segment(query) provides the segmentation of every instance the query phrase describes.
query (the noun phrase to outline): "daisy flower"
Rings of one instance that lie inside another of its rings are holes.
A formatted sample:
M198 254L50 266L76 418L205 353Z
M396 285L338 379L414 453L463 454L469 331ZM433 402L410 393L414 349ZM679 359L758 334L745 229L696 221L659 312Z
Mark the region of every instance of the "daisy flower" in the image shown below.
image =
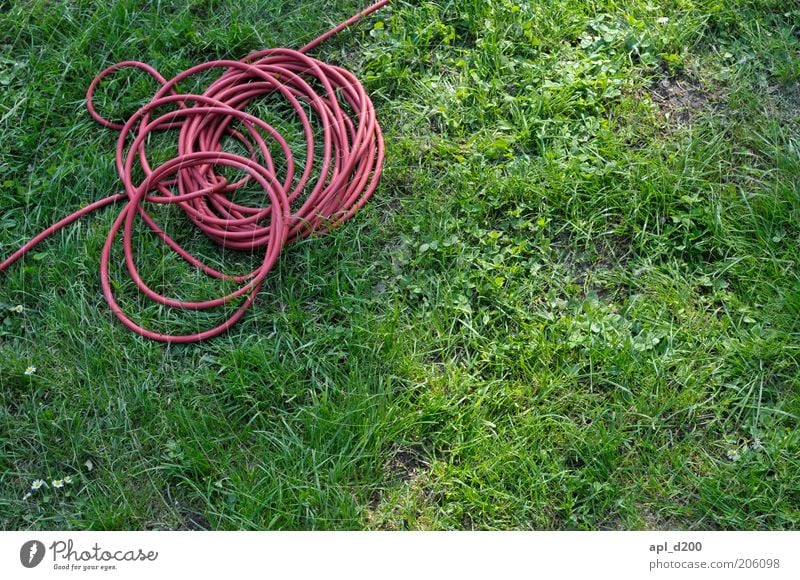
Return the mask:
M73 481L70 475L63 477L63 482L66 484L71 484Z
M45 481L41 479L37 479L32 482L31 489L35 491L39 489L44 486L46 487L47 485Z
M32 376L36 371L37 370L35 366L29 366L25 369L24 374L27 376Z
M64 485L64 480L62 479L55 479L51 481L54 488L62 488Z

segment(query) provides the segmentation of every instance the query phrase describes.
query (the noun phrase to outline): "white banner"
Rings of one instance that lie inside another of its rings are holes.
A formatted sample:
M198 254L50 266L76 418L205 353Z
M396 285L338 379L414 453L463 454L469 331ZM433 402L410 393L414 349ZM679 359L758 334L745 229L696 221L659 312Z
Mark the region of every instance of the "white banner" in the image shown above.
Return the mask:
M800 579L800 532L310 532L0 532L0 578L154 578L221 577L374 579L470 578L526 579L581 574L588 578L737 578Z

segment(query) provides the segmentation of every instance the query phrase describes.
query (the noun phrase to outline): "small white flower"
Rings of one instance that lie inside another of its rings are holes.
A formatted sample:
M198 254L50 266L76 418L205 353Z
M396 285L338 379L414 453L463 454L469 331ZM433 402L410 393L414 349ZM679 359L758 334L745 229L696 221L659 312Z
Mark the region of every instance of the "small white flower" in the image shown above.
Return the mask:
M757 451L763 449L763 446L761 441L759 437L755 437L751 445L752 449Z
M70 475L63 477L63 482L66 484L71 484L73 481Z
M9 311L20 314L24 312L24 307L21 305L17 305L8 309L11 310Z
M23 497L23 501L24 501L28 499L32 496L32 494L31 492L27 492Z
M668 23L669 22L669 18L667 17L659 17L661 18L657 18L656 21L659 25L664 25Z
M40 489L42 486L47 487L47 485L45 481L41 479L37 479L32 482L31 489L35 491L36 490Z
M740 459L740 453L736 450L728 450L727 452L727 456L729 460L735 462L739 459Z
M27 376L32 376L36 371L37 370L35 366L29 366L25 369L24 374Z
M62 488L64 485L64 480L62 479L55 479L51 481L54 488Z

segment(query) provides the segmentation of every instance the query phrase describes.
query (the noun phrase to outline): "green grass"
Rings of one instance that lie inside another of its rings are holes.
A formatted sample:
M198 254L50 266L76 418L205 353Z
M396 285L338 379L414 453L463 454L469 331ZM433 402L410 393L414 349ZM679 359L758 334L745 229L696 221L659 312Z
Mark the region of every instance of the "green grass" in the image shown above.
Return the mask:
M797 529L800 511L800 10L781 0L565 1L455 0L448 2L398 2L321 47L314 55L352 69L373 97L387 141L385 177L370 204L342 229L286 248L256 307L231 332L205 344L171 347L138 338L115 321L100 293L97 261L114 210L100 211L54 237L0 277L0 529L116 529ZM112 62L133 58L148 61L168 77L209 58L233 57L267 46L300 46L366 4L354 1L218 0L120 2L0 0L0 255L4 256L64 213L117 190L113 133L96 126L84 111L83 94L94 73ZM221 290L179 263L144 233L138 251L151 279L177 295L207 296ZM133 72L101 92L101 109L120 116L136 110L155 86ZM125 304L158 328L188 331L209 320L165 313L138 298L118 276ZM253 258L216 252L173 211L162 211L165 224L194 248L241 271ZM25 496L34 480L68 476L74 483Z

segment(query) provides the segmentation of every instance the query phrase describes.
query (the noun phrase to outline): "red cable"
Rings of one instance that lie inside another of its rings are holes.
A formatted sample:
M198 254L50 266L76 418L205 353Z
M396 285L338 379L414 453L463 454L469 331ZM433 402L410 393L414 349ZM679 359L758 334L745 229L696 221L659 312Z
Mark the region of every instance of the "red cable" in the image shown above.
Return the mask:
M318 231L328 231L351 217L372 195L380 177L384 155L384 143L372 103L358 80L349 71L320 61L304 54L340 31L390 2L381 0L298 50L279 48L256 52L239 61L219 60L199 64L167 80L148 64L126 60L102 70L90 84L86 98L88 112L100 125L120 131L116 151L116 166L125 191L96 201L50 226L0 263L0 273L50 235L95 210L118 201L128 201L110 228L101 256L100 275L103 292L112 311L126 327L145 337L169 343L188 343L215 337L233 326L248 310L285 244ZM148 287L138 274L132 247L133 223L138 215L164 243L190 264L214 278L235 281L242 286L224 297L196 302L167 298ZM117 304L111 289L109 270L112 245L121 229L127 270L141 292L161 305L188 310L212 309L240 297L246 298L233 314L221 324L201 332L185 335L163 334L149 330L132 321ZM233 276L217 271L199 260L168 236L145 210L143 203L177 204L198 228L223 248L247 251L264 250L263 263L249 274ZM114 71L131 67L145 71L162 85L153 98L122 125L105 119L94 110L93 95L100 81ZM307 160L296 184L293 154L284 138L267 123L243 110L253 99L278 92L290 103L302 125L306 140ZM146 143L151 132L178 129L178 156L153 169L146 158ZM202 94L178 94L177 83L212 67L225 70ZM254 179L264 190L270 204L261 207L243 206L232 201L228 195ZM301 103L310 106L322 126L323 151L316 183L309 181L316 162L312 125ZM278 179L265 135L278 145L285 160L286 174L282 182ZM251 157L224 152L220 140L226 134L244 144ZM248 175L233 184L213 172L220 165L244 171ZM140 166L145 176L143 183L135 183L133 176L134 163ZM298 210L292 213L289 206L310 188ZM172 104L172 111L156 115L157 108ZM343 102L354 113L350 117L342 107ZM309 83L323 87L321 95ZM243 130L231 128L237 121Z

